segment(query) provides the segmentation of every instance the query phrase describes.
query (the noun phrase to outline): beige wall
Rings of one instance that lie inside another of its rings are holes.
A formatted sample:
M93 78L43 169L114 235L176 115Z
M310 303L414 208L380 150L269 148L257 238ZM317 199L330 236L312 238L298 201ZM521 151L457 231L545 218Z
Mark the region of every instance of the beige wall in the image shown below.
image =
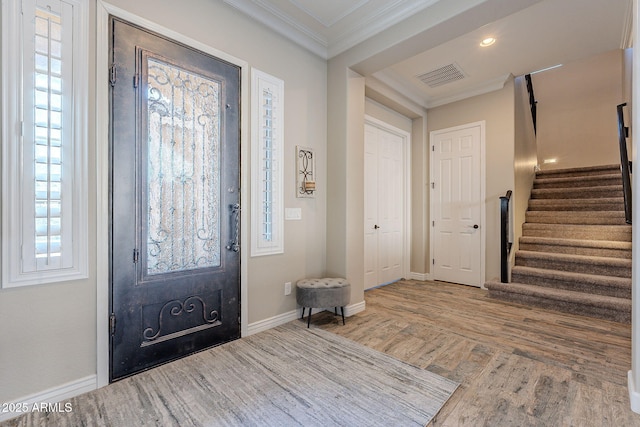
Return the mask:
M428 110L428 128L429 132L480 121L485 121L486 142L485 219L486 252L485 281L500 276L500 208L499 197L505 195L506 191L514 188L514 84L510 79L502 90L478 96Z
M534 75L532 77L537 104L537 132L538 156L542 170L620 163L617 141L616 105L625 102L623 90L623 50L614 50L582 60L565 64L561 67ZM558 159L556 164L544 164L544 159Z
M191 0L188 7L171 0L113 0L111 4L245 61L250 65L285 81L285 207L302 208L302 221L285 221L285 253L281 255L242 259L248 266L248 298L249 324L292 312L296 309L295 292L284 297L284 282L325 274L326 258L326 216L327 178L326 162L327 118L327 67L326 62L246 17L222 2L206 0ZM96 293L96 195L91 191L89 217L90 276L88 280L4 290L0 290L0 402L6 402L96 374L96 301L107 297ZM303 145L315 148L317 157L317 196L313 199L299 199L295 197L295 145ZM90 31L91 60L91 89L89 118L95 117L95 13L92 12ZM89 139L90 190L96 188L95 155L95 123L91 119ZM251 212L246 205L242 214L247 215ZM91 0L92 11L96 0Z
M412 134L412 126L413 128L412 120L405 116L400 114L385 106L369 98L365 98L365 114L382 121L392 126Z

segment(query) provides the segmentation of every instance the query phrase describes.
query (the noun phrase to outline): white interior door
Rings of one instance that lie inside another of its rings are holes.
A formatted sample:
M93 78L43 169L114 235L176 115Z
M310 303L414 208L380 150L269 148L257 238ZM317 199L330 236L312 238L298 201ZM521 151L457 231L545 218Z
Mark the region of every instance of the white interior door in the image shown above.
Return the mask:
M432 132L431 136L432 158L431 162L432 212L432 278L438 280L482 287L483 277L483 218L484 206L482 166L482 145L484 130L483 123L475 123L469 125Z
M365 289L393 282L402 278L404 274L404 260L407 255L404 249L405 235L405 145L408 140L407 136L367 123L365 127L365 231L364 235L365 245Z

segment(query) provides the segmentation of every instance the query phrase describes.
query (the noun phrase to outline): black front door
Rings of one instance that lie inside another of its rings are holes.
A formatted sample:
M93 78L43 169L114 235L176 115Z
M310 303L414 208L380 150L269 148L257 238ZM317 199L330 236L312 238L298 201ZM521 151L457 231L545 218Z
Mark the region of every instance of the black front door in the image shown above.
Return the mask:
M239 147L240 69L219 59L116 19L111 19L111 118L110 240L111 332L110 377L112 381L209 347L238 338L240 334L239 313L240 262L239 255Z

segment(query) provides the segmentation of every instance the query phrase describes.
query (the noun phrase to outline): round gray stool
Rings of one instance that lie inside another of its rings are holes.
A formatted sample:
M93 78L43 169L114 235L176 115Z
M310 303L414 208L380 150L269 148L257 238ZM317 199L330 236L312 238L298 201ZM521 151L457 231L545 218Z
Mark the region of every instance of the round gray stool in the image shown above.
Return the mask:
M350 284L345 278L321 278L319 279L305 279L299 280L296 284L296 299L298 304L303 307L301 319L303 319L306 307L309 307L308 322L308 328L310 324L312 308L321 308L334 307L337 316L337 307L340 307L344 326L345 323L344 312L344 306L348 304L350 300Z

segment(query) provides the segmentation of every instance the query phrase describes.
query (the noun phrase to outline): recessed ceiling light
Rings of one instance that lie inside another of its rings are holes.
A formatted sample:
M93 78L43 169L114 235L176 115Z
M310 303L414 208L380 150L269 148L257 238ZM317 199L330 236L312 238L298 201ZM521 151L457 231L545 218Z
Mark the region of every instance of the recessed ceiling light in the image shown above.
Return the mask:
M481 47L486 47L491 45L495 43L496 41L497 40L493 37L488 37L484 39L483 39L480 44Z

